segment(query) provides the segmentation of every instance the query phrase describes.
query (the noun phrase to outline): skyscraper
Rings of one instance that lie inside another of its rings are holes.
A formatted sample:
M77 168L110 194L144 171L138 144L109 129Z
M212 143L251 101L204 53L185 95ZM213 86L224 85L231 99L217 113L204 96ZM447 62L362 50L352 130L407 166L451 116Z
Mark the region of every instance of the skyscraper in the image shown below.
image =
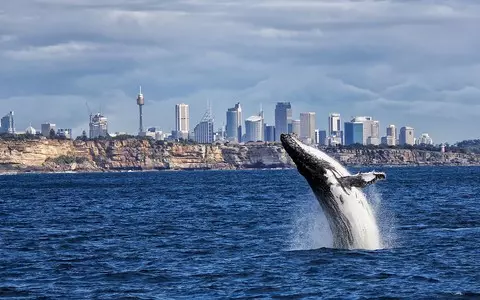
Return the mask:
M367 137L367 145L379 145L381 141L380 140L380 125L379 121L374 120L368 123L371 127L370 135L371 136Z
M301 124L300 120L298 120L294 119L293 121L292 119L292 124L291 128L292 128L290 132L296 134L299 138L300 136L300 124Z
M336 113L332 113L329 115L328 130L328 134L334 136L332 135L337 135L338 132L341 131L341 119L340 114Z
M322 146L326 146L327 144L327 131L323 130L320 130L318 134L318 144Z
M341 118L339 113L330 113L328 119L328 135L326 140L328 145L334 146L343 144L343 132L341 126Z
M275 141L280 141L280 135L283 133L288 133L292 131L290 130L289 132L289 126L292 126L292 111L290 102L279 102L276 104L275 113Z
M399 144L402 145L414 145L415 141L414 132L414 128L410 127L401 127L399 137Z
M210 144L214 142L215 135L214 130L214 120L212 115L210 106L208 106L207 110L204 115L200 123L195 126L194 131L194 139L197 143L206 144Z
M227 110L226 117L227 121L226 128L226 136L227 140L234 142L242 142L242 136L243 132L242 127L242 109L239 101L234 107Z
M210 144L214 142L214 124L212 119L206 119L208 120L203 120L198 124L195 126L194 131L194 138L197 143L204 144Z
M365 145L371 144L376 145L380 144L380 136L379 121L374 120L372 117L368 116L357 116L352 119L352 122L359 122L363 123L363 142L361 142Z
M389 125L386 129L386 144L390 146L395 146L396 144L397 134L395 125Z
M273 125L267 125L265 124L264 140L267 142L274 142L275 140L275 126Z
M99 113L95 114L92 118L92 115L91 117L89 125L89 137L92 138L104 137L108 136L108 121L107 117L104 116ZM43 132L43 128L42 126L42 130Z
M175 111L175 137L179 139L188 139L189 131L189 106L186 104L182 103L180 104L176 104Z
M364 125L366 125L362 122L357 122L351 121L353 122L346 122L344 123L345 145L359 144L363 144L364 140Z
M264 140L263 136L264 128L263 123L263 119L261 116L257 115L258 116L252 116L246 119L245 122L245 142L253 141L254 142L259 141L263 141Z
M260 112L256 115L250 117L245 120L245 142L254 141L264 141L265 139L264 132L265 134L264 118L264 114L262 108L260 108Z
M1 124L0 129L0 133L4 133L15 134L14 113L15 112L11 111L9 113L2 118L1 118L0 122Z
M315 141L316 116L315 112L305 112L300 114L300 138L307 143L314 143Z

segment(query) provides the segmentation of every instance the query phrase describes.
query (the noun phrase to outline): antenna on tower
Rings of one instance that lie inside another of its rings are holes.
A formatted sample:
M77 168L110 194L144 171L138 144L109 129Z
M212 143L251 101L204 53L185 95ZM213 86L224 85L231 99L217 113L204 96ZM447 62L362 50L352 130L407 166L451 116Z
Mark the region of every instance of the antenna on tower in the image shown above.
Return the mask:
M88 102L85 102L85 106L86 105L89 116L89 119L91 123L92 117L92 112L88 104Z

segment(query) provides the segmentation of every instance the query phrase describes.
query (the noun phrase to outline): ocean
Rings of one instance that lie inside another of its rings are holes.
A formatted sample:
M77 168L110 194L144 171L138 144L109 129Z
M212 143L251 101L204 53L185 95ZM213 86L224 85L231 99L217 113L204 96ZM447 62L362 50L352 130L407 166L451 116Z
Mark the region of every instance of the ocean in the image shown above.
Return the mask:
M351 250L331 249L332 238L324 216L306 181L294 170L211 171L73 174L32 174L0 176L0 295L26 299L50 298L63 299L342 299L480 299L480 167L402 167L375 169L386 172L387 179L367 188L366 192L375 211L382 235L383 247L377 250Z

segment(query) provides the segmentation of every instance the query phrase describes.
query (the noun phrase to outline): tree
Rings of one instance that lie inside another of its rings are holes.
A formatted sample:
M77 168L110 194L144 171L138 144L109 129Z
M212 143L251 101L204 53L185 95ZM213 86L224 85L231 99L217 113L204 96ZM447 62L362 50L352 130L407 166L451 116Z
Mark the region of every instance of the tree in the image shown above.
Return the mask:
M52 139L54 139L56 136L55 130L53 129L54 128L50 129L49 133L49 137Z

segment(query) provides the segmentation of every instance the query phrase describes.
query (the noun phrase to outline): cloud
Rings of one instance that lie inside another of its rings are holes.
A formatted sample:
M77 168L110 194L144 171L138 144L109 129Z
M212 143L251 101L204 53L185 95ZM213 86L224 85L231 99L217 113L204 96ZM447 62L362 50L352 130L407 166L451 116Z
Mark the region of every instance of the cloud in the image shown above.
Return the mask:
M135 101L138 85L143 86L146 101L144 118L147 125L159 125L167 131L173 127L174 104L182 101L191 105L191 128L202 115L208 99L213 102L218 127L224 122L226 109L238 101L243 104L245 117L258 111L261 102L266 112L267 122L273 123L273 110L276 101L292 101L296 118L301 111L317 111L318 128L326 128L326 118L329 112L340 112L345 119L354 115L371 115L380 120L383 128L390 123L413 126L420 132L427 131L437 140L455 141L479 136L470 127L478 118L480 79L480 40L478 33L480 22L480 2L466 0L450 1L387 1L307 0L293 1L271 0L218 1L92 0L15 0L0 7L0 102L6 112L15 108L19 129L46 120L81 129L89 121L85 105L87 101L95 109L101 108L109 117L111 130L135 132L138 126ZM456 120L446 125L445 118Z

